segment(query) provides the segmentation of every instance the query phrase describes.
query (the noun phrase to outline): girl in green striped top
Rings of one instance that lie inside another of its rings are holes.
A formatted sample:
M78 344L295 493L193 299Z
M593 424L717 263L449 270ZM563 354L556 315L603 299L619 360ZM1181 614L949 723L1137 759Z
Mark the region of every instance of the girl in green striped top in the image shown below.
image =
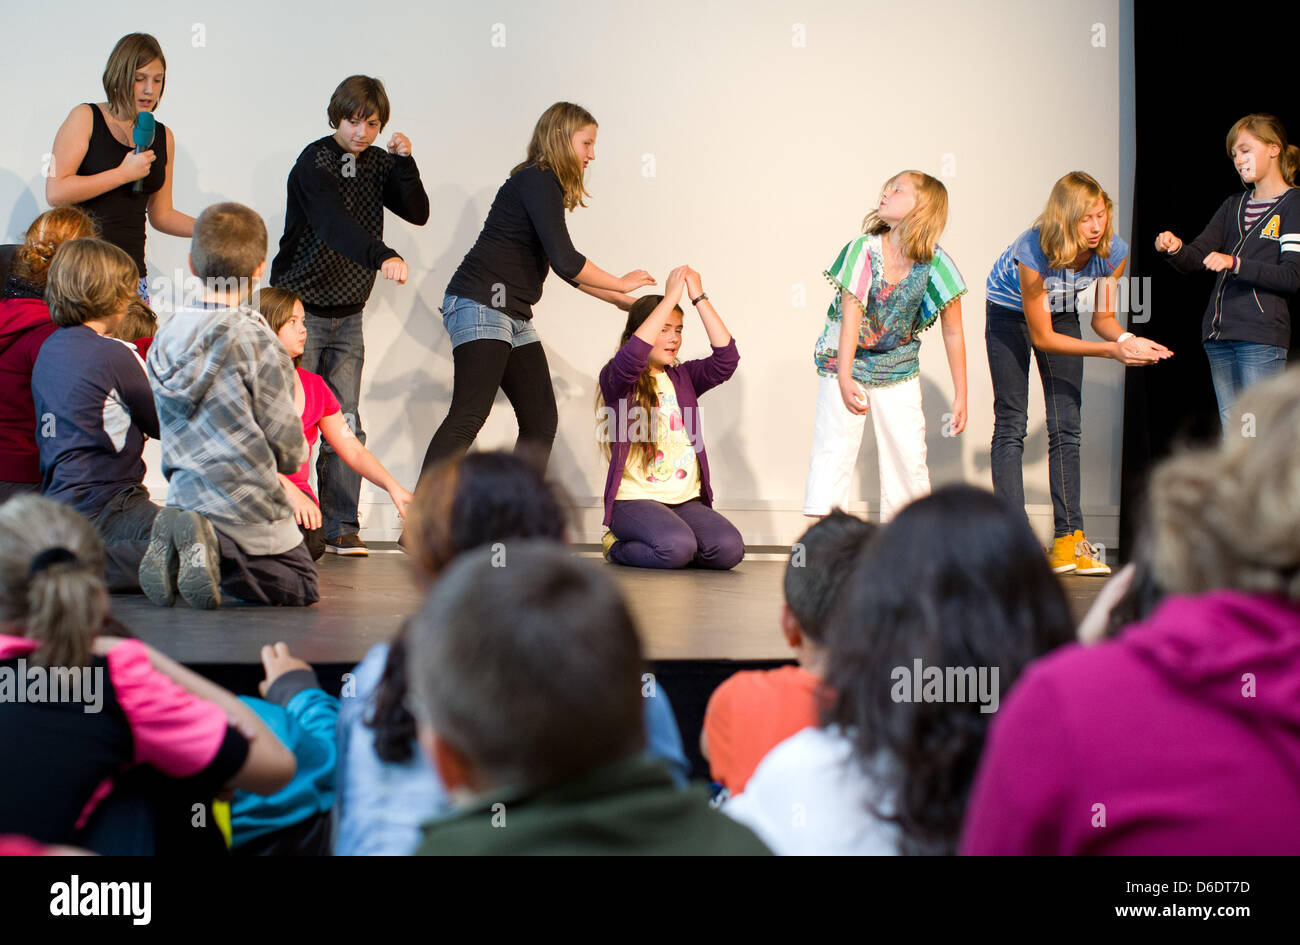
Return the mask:
M939 319L954 387L951 413L944 416L944 435L957 435L964 429L967 417L967 387L960 297L967 289L952 259L936 244L947 217L947 192L940 180L916 171L903 171L885 183L878 206L864 219L863 234L847 244L824 274L837 292L828 309L825 328L816 345L814 358L821 381L803 513L821 517L836 507L847 507L853 471L868 413L872 417L879 455L882 522L913 499L930 491L920 381L919 350L921 332Z

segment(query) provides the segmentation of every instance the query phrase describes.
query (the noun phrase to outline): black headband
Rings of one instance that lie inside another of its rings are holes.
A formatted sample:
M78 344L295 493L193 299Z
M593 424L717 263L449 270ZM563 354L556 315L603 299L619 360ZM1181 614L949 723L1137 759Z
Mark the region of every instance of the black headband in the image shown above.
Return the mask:
M29 577L33 577L42 571L55 564L62 563L79 563L79 559L74 552L63 546L57 546L43 550L32 558L29 567Z

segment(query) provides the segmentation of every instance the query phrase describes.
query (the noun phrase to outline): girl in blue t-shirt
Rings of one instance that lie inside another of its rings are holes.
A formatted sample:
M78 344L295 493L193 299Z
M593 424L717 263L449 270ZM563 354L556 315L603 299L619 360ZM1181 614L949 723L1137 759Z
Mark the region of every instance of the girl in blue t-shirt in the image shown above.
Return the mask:
M1084 534L1080 503L1081 394L1084 356L1109 357L1129 366L1148 365L1173 354L1164 346L1124 330L1114 315L1114 280L1124 275L1128 246L1113 231L1113 202L1093 177L1077 170L1056 181L1042 216L997 259L986 285L986 342L994 396L995 420L991 451L993 490L1016 508L1024 508L1022 461L1027 418L1029 352L1033 347L1046 400L1054 538L1050 561L1055 571L1102 575L1111 573ZM1090 311L1092 328L1104 341L1082 341L1079 312Z

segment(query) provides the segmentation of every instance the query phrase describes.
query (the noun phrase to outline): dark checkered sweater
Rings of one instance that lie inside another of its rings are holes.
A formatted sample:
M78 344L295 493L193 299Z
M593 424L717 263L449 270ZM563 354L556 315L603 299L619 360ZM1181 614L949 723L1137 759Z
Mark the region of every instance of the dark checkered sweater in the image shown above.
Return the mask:
M413 157L400 157L372 145L354 159L329 135L305 147L288 177L285 229L272 265L270 284L299 294L308 313L325 317L342 317L362 311L383 261L400 255L383 242L383 211L385 207L409 222L422 226L429 218L429 202Z

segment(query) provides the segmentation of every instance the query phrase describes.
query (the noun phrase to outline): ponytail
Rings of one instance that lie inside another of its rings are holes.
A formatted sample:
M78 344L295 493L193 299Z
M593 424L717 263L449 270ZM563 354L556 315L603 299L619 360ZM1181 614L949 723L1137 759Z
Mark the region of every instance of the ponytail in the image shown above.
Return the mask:
M34 495L22 495L0 505L0 622L6 630L40 644L30 659L43 665L86 666L90 660L93 642L109 614L109 599L104 577L104 556L102 543L88 520L65 505Z

